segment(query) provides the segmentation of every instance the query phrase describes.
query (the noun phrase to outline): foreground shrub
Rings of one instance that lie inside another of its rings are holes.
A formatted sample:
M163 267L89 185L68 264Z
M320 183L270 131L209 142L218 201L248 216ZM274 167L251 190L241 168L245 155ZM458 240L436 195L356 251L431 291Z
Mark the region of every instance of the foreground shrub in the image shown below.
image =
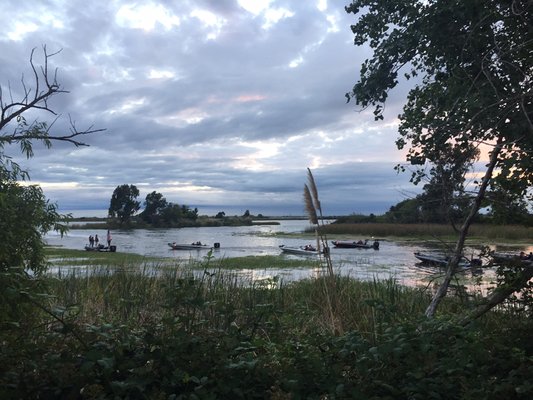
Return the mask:
M363 283L340 277L336 284L339 291L338 315L345 332L333 334L328 328L323 296L324 281L317 279L274 288L269 284L243 287L215 275L206 275L200 278L166 275L162 278L145 278L118 274L113 276L49 281L51 291L85 303L54 305L50 294L27 297L27 286L12 289L30 300L17 310L21 323L5 324L0 334L0 398L48 399L65 398L103 399L211 399L226 398L323 399L328 398L387 399L527 399L533 396L533 347L530 343L531 321L514 314L508 319L506 312L491 313L489 323L479 322L463 328L448 320L417 320L426 302L420 293L402 289L391 281ZM98 314L98 308L87 306L94 302L105 309L105 318Z

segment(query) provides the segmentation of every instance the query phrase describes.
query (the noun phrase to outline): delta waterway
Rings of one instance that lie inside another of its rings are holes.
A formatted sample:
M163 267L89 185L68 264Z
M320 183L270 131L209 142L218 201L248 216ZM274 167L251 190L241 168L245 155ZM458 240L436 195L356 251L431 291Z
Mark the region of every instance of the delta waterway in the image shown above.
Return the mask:
M164 257L185 263L191 259L204 259L208 250L171 250L167 243L190 243L198 241L211 245L218 242L221 247L213 251L214 259L253 256L279 256L291 259L303 256L281 254L279 245L296 246L314 243L313 237L301 235L309 226L309 222L302 220L280 220L278 225L261 225L230 227L201 227L195 228L116 230L112 231L112 244L117 246L117 252L141 254L150 257ZM428 251L435 250L439 244L435 241L423 242L380 240L380 250L366 249L341 249L330 247L335 272L362 280L385 279L394 278L401 284L409 286L426 285L443 273L441 269L420 264L413 254L417 251ZM264 269L239 270L238 274L251 280L278 277L285 281L290 281L317 276L322 272L322 268L303 268L281 269L274 265ZM89 235L98 235L101 244L105 242L106 231L97 229L75 229L62 238L58 234L51 232L46 235L46 240L49 245L63 247L69 249L83 249L88 242ZM481 275L472 276L472 279L482 280L484 288L490 286L494 276L494 271L485 269ZM467 248L465 253L468 257L479 252L476 248ZM472 274L465 271L464 278L469 278ZM327 240L347 239L330 237ZM499 251L509 250L504 248L494 248ZM62 267L63 274L69 268ZM355 240L365 238L350 237ZM71 267L79 270L84 267Z

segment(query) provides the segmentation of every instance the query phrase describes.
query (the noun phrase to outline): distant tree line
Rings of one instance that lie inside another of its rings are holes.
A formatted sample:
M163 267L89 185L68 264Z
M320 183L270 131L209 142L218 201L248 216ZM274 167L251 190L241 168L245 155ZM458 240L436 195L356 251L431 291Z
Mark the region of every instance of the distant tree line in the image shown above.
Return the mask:
M141 208L141 203L138 199L140 193L138 189L135 185L130 185L124 184L116 187L112 195L108 212L109 217L116 220L121 225L128 225L133 222L140 223L144 223L153 226L160 227L177 226L185 220L194 221L198 218L198 208L192 209L186 205L181 205L170 202L160 193L154 191L146 195L143 211L136 215Z
M432 182L425 185L422 193L413 198L404 200L394 205L383 215L372 214L367 215L355 214L337 218L337 223L371 223L375 222L411 224L420 223L455 224L465 218L471 199L464 190L454 190L446 189L446 185ZM526 198L501 187L496 187L495 189L487 192L483 205L485 211L476 215L475 222L499 225L516 225L533 226L533 215L530 211Z

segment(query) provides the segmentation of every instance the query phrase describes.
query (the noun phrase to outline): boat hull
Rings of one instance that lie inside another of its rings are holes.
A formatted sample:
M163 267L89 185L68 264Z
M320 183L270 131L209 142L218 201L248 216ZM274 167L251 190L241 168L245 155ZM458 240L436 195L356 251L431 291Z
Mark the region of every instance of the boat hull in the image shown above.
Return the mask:
M533 265L533 259L531 256L519 254L501 253L494 253L492 256L492 262L494 265L505 266L524 266Z
M297 247L293 247L282 245L279 246L283 253L299 255L313 256L320 255L319 251L315 250L307 250L302 246Z
M444 267L447 266L450 258L447 256L439 254L433 254L427 253L415 252L413 256L423 263L428 264ZM458 266L462 268L467 268L472 266L479 267L482 265L481 260L477 259L470 260L470 261L464 259L459 261Z
M354 248L369 249L373 249L378 250L379 248L379 242L377 241L373 241L375 242L369 244L367 243L361 243L353 241L332 241L332 245L333 244L335 248Z
M90 246L86 245L85 248L86 251L103 252L116 252L116 246L109 246L109 247L101 245L97 246Z
M173 250L208 250L212 248L211 246L205 245L184 244L168 243L168 246Z

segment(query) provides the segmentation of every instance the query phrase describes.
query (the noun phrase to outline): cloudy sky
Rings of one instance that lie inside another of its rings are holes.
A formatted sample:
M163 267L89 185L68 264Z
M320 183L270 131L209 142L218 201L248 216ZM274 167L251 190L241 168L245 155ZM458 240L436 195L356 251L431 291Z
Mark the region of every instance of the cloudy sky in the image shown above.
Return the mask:
M1 0L5 11L0 14L0 78L5 100L8 86L13 96L20 95L22 73L28 86L32 83L29 59L32 48L36 48L35 62L42 62L42 45L50 52L61 51L50 60L51 67L58 68L58 81L69 93L55 97L49 105L61 115L54 127L56 133L68 128L69 116L80 130L91 126L106 130L84 138L89 147L78 148L57 142L50 151L36 146L34 159L23 159L17 146L4 149L29 171L33 183L40 183L49 199L59 204L61 210L88 209L107 209L114 188L122 184L134 184L140 189L142 201L151 190L162 193L168 201L199 208L200 214L223 211L231 215L250 210L251 214L282 215L303 215L302 191L308 167L312 169L326 214L382 213L417 190L408 181L408 174L397 175L393 168L405 156L396 149L397 119L406 92L400 89L391 95L384 121L374 122L371 110L359 110L354 103L346 103L345 95L357 80L360 63L371 54L367 48L354 46L350 26L353 16L344 12L349 0L164 0L154 1L92 0L45 0L39 1ZM40 114L36 118L52 122L52 115Z

